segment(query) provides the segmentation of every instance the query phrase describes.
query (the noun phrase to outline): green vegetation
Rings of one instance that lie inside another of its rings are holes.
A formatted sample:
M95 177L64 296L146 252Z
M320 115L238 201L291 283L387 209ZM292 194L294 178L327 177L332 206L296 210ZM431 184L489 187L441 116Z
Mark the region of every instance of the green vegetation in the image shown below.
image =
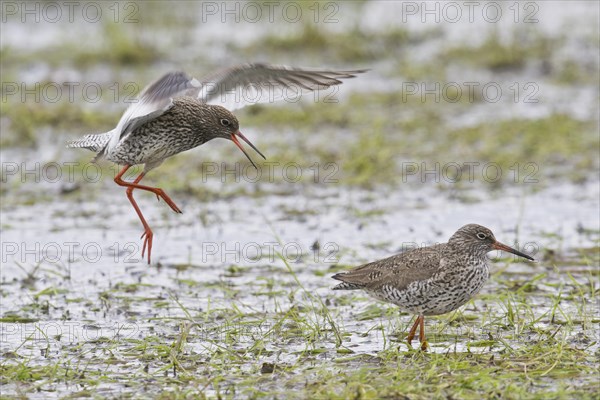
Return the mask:
M356 27L348 31L342 33L327 31L313 24L305 24L299 32L282 35L270 35L245 48L235 49L246 54L261 54L270 55L275 54L279 55L287 53L294 54L301 52L310 58L316 58L326 52L334 61L345 62L364 62L398 53L404 50L408 44L424 40L435 36L435 32L424 34L418 36L400 28L391 29L383 34L368 33Z
M161 55L154 45L143 40L137 29L139 24L124 25L107 22L101 24L101 32L95 37L96 41L89 46L81 46L76 38L68 38L73 41L67 41L59 46L43 48L33 53L21 48L6 46L2 48L1 56L2 56L3 75L14 70L18 71L24 65L30 65L41 60L51 66L73 66L84 69L99 65L106 64L112 67L142 67L159 60Z
M335 14L341 25L313 23L313 2L298 3L307 18L294 25L279 21L262 30L261 24L246 26L250 41L230 42L219 15L201 14L192 1L176 11L170 2L123 3L118 24L105 17L96 27L95 40L82 47L77 23L38 49L3 45L0 50L3 83L39 80L39 88L23 100L3 87L0 145L7 162L40 164L73 162L74 182L59 181L56 185L4 171L0 188L3 235L30 248L45 241L63 242L65 231L73 231L72 240L98 240L103 251L111 252L114 237L123 238L112 222L135 233L130 239L135 251L141 228L123 193L112 181L119 167L103 162L88 171L91 151L64 148L65 139L113 128L125 108L113 103L110 89L100 103L30 101L51 80L68 79L78 70L77 81L100 81L103 90L115 82L137 82L142 87L168 68L180 68L201 79L207 65L224 66L249 61L344 69L371 68L356 79L355 92L345 82L329 103L325 93L297 103L252 106L236 112L243 131L269 159L256 158L261 177L232 142L217 140L169 159L143 181L162 188L184 209L184 216L174 213L150 193L135 193L156 234L153 266L142 265L127 248L95 264L80 259L2 265L0 284L2 351L0 355L1 397L122 398L190 399L199 398L505 399L598 398L600 231L564 212L565 226L583 225L572 242L545 224L529 239L547 243L536 255L537 264L515 264L510 257L493 260L492 277L478 297L454 313L425 319L429 353L408 346L404 341L414 317L358 292L332 292L330 276L379 254L395 253L398 241L386 228L400 222L388 220L399 209L382 197L410 192L408 209L438 213L424 197L440 195L450 203L476 203L485 198L523 191L522 203L530 192L566 182L569 188L598 177L600 137L595 104L583 104L576 114L564 103L598 85L598 60L578 56L580 51L598 52L597 35L545 34L539 29L491 32L476 46L446 39L444 28L413 31L401 23L375 30L360 22L363 2L353 2ZM240 229L269 229L312 244L297 260L245 253L246 260L196 264L203 240L229 240ZM541 104L526 104L521 90L520 104L488 103L481 93L450 101L459 94L453 86L440 101L409 92L406 83L440 84L491 79L502 83L503 96L513 96L511 85L535 81ZM349 226L364 233L376 223L382 225L356 243L326 247L328 231ZM121 23L133 7L140 6L136 24ZM568 199L570 205L595 194L577 193ZM321 23L331 2L319 2ZM573 40L586 50L565 51ZM214 29L208 44L203 29ZM286 177L282 170L287 164L294 167ZM267 215L242 220L263 210ZM276 163L275 174L269 174L269 163ZM424 170L436 171L437 177L423 175ZM138 165L126 179L142 172ZM292 181L296 166L303 174ZM89 178L99 172L100 182Z
M306 170L317 163L324 165L335 164L337 185L368 187L412 182L415 178L411 165L420 164L477 163L481 166L492 163L502 169L502 179L490 182L480 170L474 180L484 183L483 187L494 189L532 177L543 183L549 178L580 182L589 178L590 172L598 168L598 121L578 119L558 109L552 113L538 118L506 118L455 126L456 116L468 115L475 106L491 109L502 105L485 102L478 91L471 100L464 90L457 102L448 101L457 95L455 87L451 88L440 101L411 93L397 82L395 91L365 91L333 96L337 102L329 102L329 92L300 103L253 106L237 113L243 127L254 127L261 135L255 140L271 162L295 163ZM517 76L527 61L535 61L550 65L551 78L561 84L590 82L590 67L568 59L555 66L552 60L554 50L565 44L565 38L547 37L530 30L517 29L505 41L493 30L478 48L459 44L449 48L441 47L436 62L414 61L403 53L420 44L440 39L440 32L434 30L415 33L400 28L366 31L357 25L343 32L329 32L324 26L305 21L289 33L264 36L245 47L232 49L234 53L260 58L260 54L308 53L317 58L333 53L333 61L356 68L368 64L377 69L355 78L369 80L371 74L381 74L416 82L447 84L449 68L468 63L479 69L508 70ZM119 108L109 113L65 103L23 103L6 102L2 104L4 128L0 143L3 147L26 146L35 147L40 139L40 132L46 128L73 135L106 130L114 126L123 110ZM218 196L262 196L270 193L261 180L252 188L233 186L214 192L197 183L211 178L208 163L228 160L224 167L248 172L250 166L232 145L213 141L202 148L170 159L161 166L163 174L153 177L168 190L208 199ZM71 49L60 60L86 68L99 63L108 63L129 68L157 61L158 51L145 45L133 26L105 23L101 49ZM435 183L443 190L449 181L453 189L465 187L468 171L451 170L450 179ZM23 54L12 48L2 48L3 64L9 76L15 76L12 60L19 59ZM310 173L304 173L298 184L314 184ZM457 192L456 197L468 201L476 201L470 194ZM371 60L388 60L388 65L381 68ZM37 54L52 64L54 55ZM504 96L514 96L512 89L504 87ZM519 101L531 93L521 88ZM279 187L279 193L288 192L293 189Z
M7 339L14 344L12 352L3 354L0 371L4 383L25 395L37 391L62 393L76 384L80 396L111 386L110 393L154 395L161 392L177 398L187 396L329 398L453 397L471 399L496 396L504 398L545 398L549 396L593 398L597 390L598 356L595 328L600 321L595 314L598 272L594 267L600 260L598 254L585 249L560 256L569 264L536 264L513 273L508 259L476 300L451 315L426 319L430 353L408 348L403 340L412 317L399 314L396 307L376 302L359 292L315 292L327 278L310 278L305 272L319 271L320 265L293 265L283 258L268 266L259 261L240 269L224 280L210 273L201 281L193 279L213 267L188 266L184 269L162 268L145 271L139 282L117 281L108 289L89 296L91 289L68 285L62 269L45 268L34 273L49 285L41 291L32 286L27 290L31 303L23 305L18 316L5 316L1 322L12 324ZM71 312L63 322L47 322L68 303ZM571 266L579 254L591 254L585 267ZM69 325L71 334L56 327ZM136 315L134 323L126 315Z
M160 54L156 48L133 35L131 31L125 30L121 24L106 23L103 27L103 31L101 45L100 49L88 49L77 46L77 51L74 51L72 61L77 65L84 67L95 65L99 63L108 63L116 65L142 65L160 60Z
M600 145L597 122L579 120L565 114L557 113L539 119L524 119L518 118L499 121L488 121L462 128L443 129L447 121L437 102L423 103L399 93L352 95L347 101L325 107L318 103L304 108L278 107L260 109L240 118L243 124L262 126L276 132L280 129L291 128L299 131L301 136L328 133L336 124L344 128L345 134L335 133L335 147L318 145L310 148L300 140L294 143L270 144L276 148L266 151L270 158L283 162L296 162L307 167L316 161L337 163L340 167L341 184L368 186L376 184L395 184L406 181L411 172L406 163L428 163L430 169L434 163L440 164L472 162L481 166L492 164L498 167L504 176L491 186L504 184L543 181L548 178L566 178L577 182L586 179L590 170L598 167L597 151ZM476 173L475 180L492 181L494 177ZM465 108L463 104L447 105L458 110ZM466 172L460 175L464 180L470 176ZM453 169L448 177L453 178L457 175Z
M461 46L448 49L443 55L443 59L448 62L452 62L463 61L474 64L476 66L487 68L493 71L500 71L523 68L528 60L549 60L552 53L553 49L560 47L562 39L553 39L543 36L538 32L532 29L525 31L517 31L513 32L511 37L506 43L501 39L498 31L492 32L480 46L472 48Z
M546 118L536 119L519 119L503 121L496 123L486 123L463 129L452 130L448 133L449 145L455 145L458 152L462 152L464 157L468 157L467 152L474 150L479 160L490 160L498 164L507 171L520 162L520 175L529 175L533 180L536 175L544 178L566 176L575 180L585 179L586 172L596 168L597 159L592 153L600 144L598 136L591 133L597 130L597 124L590 122L580 121L563 114L553 114ZM528 183L535 183L532 179Z
M329 62L360 63L368 62L370 64L375 60L383 60L406 54L410 46L441 37L441 30L434 28L417 32L408 30L398 25L393 25L375 32L362 27L358 19L353 22L347 22L348 28L342 31L336 28L340 18L339 7L329 2L313 2L295 3L294 10L298 7L302 8L301 14L303 18L295 23L288 26L291 30L282 31L278 29L248 45L241 46L235 43L230 43L231 49L247 57L257 58L268 57L280 57L284 55L292 55L310 59L323 59L325 54ZM341 8L361 8L360 2L352 2L345 5ZM319 13L314 15L318 8Z
M34 147L44 137L43 130L51 128L54 134L61 134L66 131L76 132L80 135L95 132L101 132L111 129L118 119L122 111L115 113L107 113L97 110L84 109L75 104L64 101L56 103L11 101L2 105L3 118L7 119L7 128L3 131L0 141L1 147Z

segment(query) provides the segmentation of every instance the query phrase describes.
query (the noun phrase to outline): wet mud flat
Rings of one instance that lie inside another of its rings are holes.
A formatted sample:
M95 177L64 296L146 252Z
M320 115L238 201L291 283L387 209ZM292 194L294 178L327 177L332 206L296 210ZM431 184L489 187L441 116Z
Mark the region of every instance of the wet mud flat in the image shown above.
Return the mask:
M529 382L523 393L591 393L596 384L597 333L598 249L599 229L589 217L598 204L595 185L564 185L534 193L507 190L499 199L492 193L475 203L452 199L428 190L381 190L382 196L373 196L371 190L303 187L304 196L273 194L253 198L216 199L205 205L183 197L184 214L176 215L149 196L136 196L156 229L155 262L149 266L141 260L138 222L120 188L110 187L110 181L98 183L107 191L98 193L94 201L108 206L91 211L83 193L81 199L5 208L2 231L4 251L2 278L2 368L8 392L41 398L66 394L124 396L161 394L246 397L263 396L332 396L337 394L375 396L435 390L438 395L451 392L468 398L480 395L482 386L472 387L473 378L489 383L488 393L520 393L514 386ZM465 219L495 227L496 235L537 257L538 263L524 263L505 254L493 254L492 277L476 299L456 312L426 321L430 349L427 354L411 348L403 341L413 317L359 293L333 293L330 274L416 246L444 241ZM449 375L427 375L438 367ZM384 382L394 382L386 392L380 392ZM520 227L510 226L506 221L520 221ZM398 371L411 364L409 375ZM498 374L506 378L507 385L498 382ZM542 210L532 204L548 204ZM452 388L439 384L452 381ZM568 211L568 222L560 213Z
M8 17L1 50L3 80L14 93L3 93L1 127L0 243L2 248L0 275L0 393L7 398L473 398L597 398L598 359L600 239L598 171L598 10L591 2L525 2L521 8L499 2L504 18L495 24L477 16L475 23L424 24L418 14L399 25L397 14L415 2L321 2L317 21L312 3L298 3L307 19L293 23L281 17L267 25L244 21L235 29L203 12L207 3L123 2L119 20L93 24L78 17L74 23L23 23L19 15ZM178 215L146 192L134 194L155 233L152 265L147 265L141 254L141 226L122 189L113 184L116 166L90 164L91 153L65 150L64 142L82 134L111 130L130 101L145 85L168 70L183 69L195 77L242 60L331 68L370 68L369 72L343 84L339 91L286 104L255 106L236 112L243 131L268 157L257 174L230 142L215 141L166 161L143 181L165 189L185 213ZM425 320L430 352L424 353L404 342L414 317L359 293L332 292L332 274L412 248L446 241L457 228L471 221L492 228L498 239L535 257L538 263L526 263L504 253L492 253L491 278L475 299L454 313ZM63 87L61 98L48 101L47 91ZM81 89L90 86L99 90L98 99L88 97ZM65 81L73 82L75 99L70 101ZM90 47L81 48L79 39L89 36Z

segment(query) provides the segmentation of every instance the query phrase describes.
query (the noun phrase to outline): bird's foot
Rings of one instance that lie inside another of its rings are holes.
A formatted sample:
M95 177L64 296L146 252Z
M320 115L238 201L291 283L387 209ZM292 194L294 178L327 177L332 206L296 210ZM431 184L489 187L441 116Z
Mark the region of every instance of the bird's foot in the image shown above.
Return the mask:
M155 193L157 197L158 202L161 198L167 203L174 212L178 213L182 213L182 212L179 208L162 189L156 189Z
M424 341L420 343L420 350L423 351L427 351L429 345L427 341ZM411 349L413 349L412 343L412 338L410 338L411 340L407 340L408 347Z
M143 243L142 254L142 258L143 260L146 248L148 249L148 264L150 264L151 260L151 253L152 245L153 233L151 229L147 228L144 232L141 237L144 241Z

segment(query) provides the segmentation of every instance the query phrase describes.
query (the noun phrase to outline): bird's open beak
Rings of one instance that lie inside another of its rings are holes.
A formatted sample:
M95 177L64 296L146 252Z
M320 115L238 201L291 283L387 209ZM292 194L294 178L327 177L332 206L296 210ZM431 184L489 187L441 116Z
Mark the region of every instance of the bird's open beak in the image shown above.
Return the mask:
M510 247L504 244L497 241L491 247L497 250L502 250L516 255L527 259L531 261L535 261L534 258L533 258Z
M237 138L238 136L244 141L264 159L266 159L266 158L248 139L239 131L236 132L231 134L231 139L236 145L244 154L255 168L257 169L256 165L245 150L244 149L241 144Z

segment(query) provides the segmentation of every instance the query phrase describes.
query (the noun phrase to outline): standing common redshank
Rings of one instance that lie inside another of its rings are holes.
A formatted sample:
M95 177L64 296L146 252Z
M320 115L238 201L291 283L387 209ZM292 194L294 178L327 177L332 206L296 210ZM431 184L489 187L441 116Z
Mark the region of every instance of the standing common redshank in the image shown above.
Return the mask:
M493 250L504 250L534 262L533 258L497 241L493 234L488 228L475 224L469 224L460 228L446 243L415 249L384 259L360 266L348 272L335 274L332 278L344 282L334 287L333 290L351 290L362 289L374 298L395 304L405 311L418 315L407 337L407 342L411 343L419 326L419 337L422 350L426 350L427 346L424 330L424 316L445 314L460 307L477 294L489 277L487 253Z
M254 63L241 65L219 71L199 81L189 77L183 72L168 73L145 88L134 103L127 109L114 130L100 134L91 134L70 142L67 147L86 148L98 153L93 161L104 159L124 166L114 179L118 185L126 187L126 194L144 227L142 257L147 247L150 264L153 233L132 195L134 189L149 191L165 201L174 212L182 212L162 189L138 184L147 173L161 164L166 158L201 145L214 138L225 138L233 141L256 168L256 166L239 142L238 136L264 158L262 154L239 130L238 120L231 112L217 103L230 105L230 109L240 108L246 105L293 98L304 92L325 89L342 83L340 79L350 78L367 70L344 71L314 70ZM143 172L132 182L123 181L122 177L130 167L139 164L144 164Z

